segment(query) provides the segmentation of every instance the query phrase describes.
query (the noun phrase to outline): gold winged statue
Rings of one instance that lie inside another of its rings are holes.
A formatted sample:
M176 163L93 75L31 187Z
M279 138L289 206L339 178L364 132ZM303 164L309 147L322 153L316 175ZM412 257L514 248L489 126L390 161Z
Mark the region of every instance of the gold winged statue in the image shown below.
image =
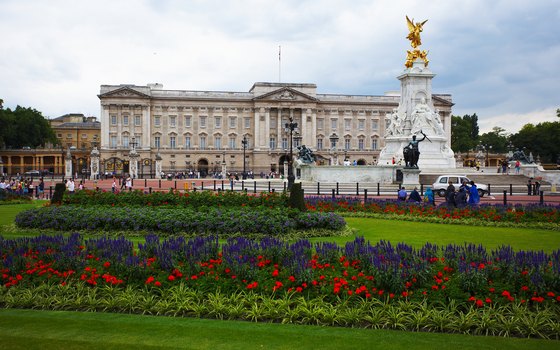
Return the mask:
M411 46L416 49L417 47L421 45L421 41L420 34L421 33L423 29L423 25L428 21L426 20L423 22L417 22L416 24L406 16L407 23L408 25L409 33L407 37L411 42Z
M415 60L419 58L424 61L424 65L427 66L429 62L427 58L428 51L417 49L421 44L420 34L423 30L423 25L428 21L418 22L416 24L406 16L409 33L407 37L410 41L413 48L413 51L407 50L407 58L405 64L406 68L411 68Z

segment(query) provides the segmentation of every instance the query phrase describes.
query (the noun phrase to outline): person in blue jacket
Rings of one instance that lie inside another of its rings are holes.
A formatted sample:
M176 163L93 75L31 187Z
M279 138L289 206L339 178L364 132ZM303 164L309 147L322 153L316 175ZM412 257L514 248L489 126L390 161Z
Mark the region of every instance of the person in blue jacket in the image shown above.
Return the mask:
M469 204L474 205L478 204L480 202L480 198L476 184L471 179L469 190L469 197L468 202Z

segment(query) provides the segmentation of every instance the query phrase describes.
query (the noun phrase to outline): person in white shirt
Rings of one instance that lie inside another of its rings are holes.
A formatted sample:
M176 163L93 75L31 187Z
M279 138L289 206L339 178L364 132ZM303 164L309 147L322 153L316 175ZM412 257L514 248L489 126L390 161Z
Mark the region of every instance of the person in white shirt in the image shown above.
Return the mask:
M67 187L70 194L74 194L75 190L75 184L73 179L70 179L67 184Z

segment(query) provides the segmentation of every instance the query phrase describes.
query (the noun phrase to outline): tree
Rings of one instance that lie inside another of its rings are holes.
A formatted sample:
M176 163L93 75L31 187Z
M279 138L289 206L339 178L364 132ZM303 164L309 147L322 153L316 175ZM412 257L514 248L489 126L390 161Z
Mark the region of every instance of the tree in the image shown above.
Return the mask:
M479 135L478 118L476 114L470 115L465 115L462 117L456 116L452 116L451 135L451 148L456 152L467 152L475 148L478 142Z
M3 125L0 129L0 147L17 148L21 148L26 146L34 148L45 145L47 143L57 144L57 137L47 121L43 116L42 113L32 108L17 106L13 111L10 109L0 109L0 125Z
M544 122L536 125L530 124L525 124L519 132L511 136L511 141L516 148L525 151L527 155L531 152L535 157L539 155L542 163L556 163L560 155L560 121L556 122Z
M480 143L487 146L491 146L491 153L507 153L508 149L508 136L503 128L499 127L494 127L491 132L485 133L480 136Z

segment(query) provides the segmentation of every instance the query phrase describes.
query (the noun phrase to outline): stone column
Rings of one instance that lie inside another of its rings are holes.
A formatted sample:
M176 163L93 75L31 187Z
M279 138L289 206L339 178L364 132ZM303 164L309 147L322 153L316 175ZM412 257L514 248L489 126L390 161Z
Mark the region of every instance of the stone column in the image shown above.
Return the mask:
M270 150L269 142L270 136L270 108L266 108L265 111L265 116L264 135L264 145L263 145L265 149L269 149Z
M161 179L162 177L162 158L158 151L157 155L156 153L155 164L155 178L157 179Z
M72 170L72 157L70 151L70 150L68 147L65 159L65 177L67 178L71 178L73 177Z
M260 114L259 109L255 108L254 111L254 146L253 144L254 150L259 150L261 146L263 143L261 139L260 126Z

